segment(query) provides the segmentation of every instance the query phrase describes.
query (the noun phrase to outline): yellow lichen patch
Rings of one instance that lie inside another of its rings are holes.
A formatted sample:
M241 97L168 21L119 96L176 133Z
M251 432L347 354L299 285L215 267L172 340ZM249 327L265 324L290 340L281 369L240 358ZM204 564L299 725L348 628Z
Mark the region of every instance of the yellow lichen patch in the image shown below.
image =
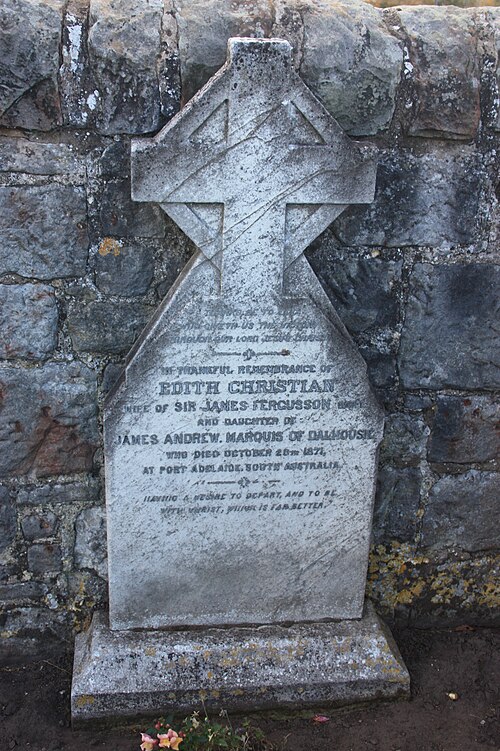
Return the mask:
M98 253L103 257L111 254L116 257L121 254L121 245L119 241L110 237L106 237L101 240L98 250Z
M80 708L91 705L95 702L95 697L91 695L82 695L76 699L76 705L79 709Z

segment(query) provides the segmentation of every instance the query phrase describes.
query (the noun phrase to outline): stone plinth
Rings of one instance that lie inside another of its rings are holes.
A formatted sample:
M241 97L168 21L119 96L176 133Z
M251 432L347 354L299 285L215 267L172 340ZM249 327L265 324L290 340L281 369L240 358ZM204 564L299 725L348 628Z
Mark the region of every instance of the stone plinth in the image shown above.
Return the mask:
M223 708L229 711L247 711L301 706L345 705L360 701L409 697L409 676L394 642L369 605L362 619L327 623L303 624L286 627L276 625L192 631L110 631L103 613L95 614L91 629L77 638L72 695L72 715L74 726L89 721L114 721L162 713L188 713L204 705L208 712Z

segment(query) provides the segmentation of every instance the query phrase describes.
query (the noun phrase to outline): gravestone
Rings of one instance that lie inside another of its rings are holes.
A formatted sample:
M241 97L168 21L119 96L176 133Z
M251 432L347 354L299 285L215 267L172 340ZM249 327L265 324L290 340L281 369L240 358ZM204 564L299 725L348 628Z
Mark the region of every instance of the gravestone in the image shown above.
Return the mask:
M105 442L110 611L109 627L99 615L77 645L72 700L74 720L198 706L200 700L238 709L403 695L409 689L407 672L372 610L363 606L378 448L384 418L371 392L364 363L304 257L303 249L349 205L373 201L377 163L371 146L350 141L293 70L290 44L281 40L232 39L226 65L156 137L132 142L132 198L158 204L198 246L197 252L138 341L105 408Z

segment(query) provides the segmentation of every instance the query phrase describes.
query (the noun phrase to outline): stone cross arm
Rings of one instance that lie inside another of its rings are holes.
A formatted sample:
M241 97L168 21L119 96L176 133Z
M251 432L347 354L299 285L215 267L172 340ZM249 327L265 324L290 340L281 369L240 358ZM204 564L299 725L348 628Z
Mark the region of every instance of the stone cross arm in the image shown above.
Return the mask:
M135 200L158 202L193 240L207 257L223 267L223 284L227 290L245 284L250 252L266 260L262 267L262 284L280 288L283 269L349 204L370 202L374 195L376 167L372 147L351 141L308 89L293 69L290 44L281 40L231 39L227 63L156 137L132 142L132 195ZM252 262L253 273L258 273L258 262Z

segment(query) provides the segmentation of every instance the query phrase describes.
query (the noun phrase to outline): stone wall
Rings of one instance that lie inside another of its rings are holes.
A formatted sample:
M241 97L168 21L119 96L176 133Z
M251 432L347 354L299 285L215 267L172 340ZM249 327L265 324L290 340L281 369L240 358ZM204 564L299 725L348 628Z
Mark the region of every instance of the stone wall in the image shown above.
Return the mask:
M370 207L352 207L308 250L308 258L369 365L372 382L388 414L382 450L368 591L386 617L423 626L494 622L498 617L498 553L500 537L496 511L499 482L494 391L499 388L499 285L500 9L410 8L379 10L356 0L254 0L90 0L3 0L0 48L0 358L0 568L1 632L15 643L17 635L50 631L63 635L85 623L92 608L105 606L107 594L101 427L102 399L118 374L125 355L194 249L157 206L130 202L129 137L156 132L224 61L228 36L282 36L293 42L298 72L350 135L376 143L381 153L376 200Z

